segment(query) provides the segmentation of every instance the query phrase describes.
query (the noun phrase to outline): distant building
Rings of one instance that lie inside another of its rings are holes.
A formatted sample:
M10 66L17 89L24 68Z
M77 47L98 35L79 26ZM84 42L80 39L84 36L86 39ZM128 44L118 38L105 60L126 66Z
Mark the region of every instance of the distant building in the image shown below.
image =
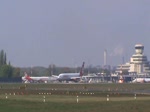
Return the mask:
M130 64L131 63L125 63L127 64L118 65L116 68L116 72L119 76L119 74L125 74L123 75L129 74Z
M121 73L124 74L122 73L135 74L141 75L139 74L143 75L150 74L150 64L147 58L147 56L145 56L143 52L144 52L144 46L141 44L136 44L135 47L135 55L134 53L130 59L130 62L126 63L127 64L118 65L116 69L116 73L119 73L117 74Z
M106 69L110 71L111 70L111 66L110 65L107 65L103 66L103 69Z

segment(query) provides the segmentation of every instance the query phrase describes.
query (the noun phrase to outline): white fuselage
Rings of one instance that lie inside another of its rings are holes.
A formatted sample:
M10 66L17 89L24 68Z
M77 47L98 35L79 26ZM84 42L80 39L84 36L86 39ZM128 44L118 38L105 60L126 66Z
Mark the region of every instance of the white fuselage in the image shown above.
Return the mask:
M150 82L150 78L137 78L135 79L131 82L136 83L145 83L143 82L147 83Z
M23 79L21 80L25 81L29 81L30 83L30 81L39 82L52 81L57 79L53 77L42 76L44 77L32 77L26 78L25 76L21 78Z
M75 79L79 79L80 77L80 73L63 73L59 74L59 75L57 80L62 81L66 81L64 80L68 81L75 80Z

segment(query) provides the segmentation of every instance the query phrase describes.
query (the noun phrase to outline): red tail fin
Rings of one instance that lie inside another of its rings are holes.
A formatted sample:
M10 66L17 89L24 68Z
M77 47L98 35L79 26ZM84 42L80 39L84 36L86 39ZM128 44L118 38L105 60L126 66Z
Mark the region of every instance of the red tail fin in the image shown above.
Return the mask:
M84 66L85 62L83 62L80 72L80 76L83 76L84 70Z
M24 73L24 77L27 77L28 75L25 71Z
M24 74L25 79L31 80L30 79L30 77L25 71Z

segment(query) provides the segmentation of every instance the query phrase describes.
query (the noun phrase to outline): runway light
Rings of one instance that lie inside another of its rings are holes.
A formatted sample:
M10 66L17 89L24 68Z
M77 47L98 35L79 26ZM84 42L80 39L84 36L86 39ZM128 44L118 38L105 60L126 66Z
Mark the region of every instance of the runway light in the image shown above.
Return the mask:
M109 101L109 95L107 95L107 101Z
M78 95L77 97L77 104L79 102Z
M134 98L136 101L136 95L135 93Z

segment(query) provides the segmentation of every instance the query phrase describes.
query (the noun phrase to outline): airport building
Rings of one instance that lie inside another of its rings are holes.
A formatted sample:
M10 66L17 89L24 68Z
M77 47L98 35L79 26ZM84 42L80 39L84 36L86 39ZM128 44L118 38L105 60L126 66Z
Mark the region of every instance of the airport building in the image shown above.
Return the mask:
M141 44L136 44L135 47L135 55L134 53L130 59L130 62L126 63L127 64L118 65L116 69L116 73L119 74L123 74L123 75L127 74L132 75L150 75L150 64L147 58L148 57L144 55L144 46Z

